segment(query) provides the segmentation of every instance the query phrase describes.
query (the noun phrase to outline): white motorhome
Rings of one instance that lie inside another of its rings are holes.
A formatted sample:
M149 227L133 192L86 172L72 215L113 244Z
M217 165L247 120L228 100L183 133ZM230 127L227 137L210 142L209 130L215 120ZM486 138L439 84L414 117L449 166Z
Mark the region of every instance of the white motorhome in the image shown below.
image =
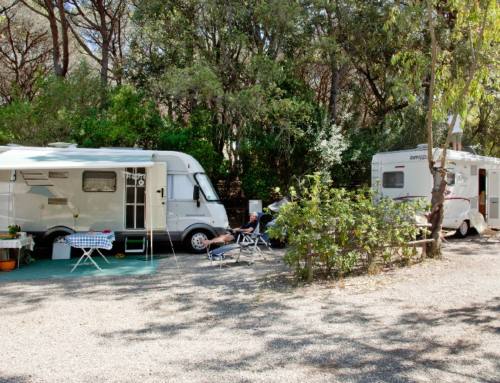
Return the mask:
M205 172L197 160L184 153L169 151L155 151L111 148L91 149L68 147L37 147L3 146L0 150L0 230L6 230L8 224L19 224L22 229L49 243L55 237L77 231L99 230L108 229L115 231L118 240L125 241L131 236L144 236L151 230L156 240L167 240L170 234L172 241L183 241L192 252L203 252L202 240L225 232L228 226L228 219L225 209Z
M448 150L447 154L448 184L445 199L443 228L457 230L457 235L466 236L471 226L481 231L485 223L492 228L500 228L500 159L476 155L468 152ZM430 202L433 182L428 166L427 145L420 145L415 149L378 153L373 156L371 180L372 187L379 196L387 197L399 200L423 198ZM433 154L438 167L441 149L434 149Z

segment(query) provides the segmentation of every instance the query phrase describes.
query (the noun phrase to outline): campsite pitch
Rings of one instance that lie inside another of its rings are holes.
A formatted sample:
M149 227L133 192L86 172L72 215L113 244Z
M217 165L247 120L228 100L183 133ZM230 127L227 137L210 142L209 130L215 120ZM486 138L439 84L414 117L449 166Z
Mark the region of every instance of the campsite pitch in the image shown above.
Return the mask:
M450 240L442 260L430 260L410 267L391 270L378 275L349 278L339 282L325 282L311 286L293 287L289 285L280 251L250 265L230 263L221 269L201 256L178 255L178 268L172 257L159 260L155 274L0 282L0 317L3 323L0 338L0 382L302 382L472 382L500 382L500 237L485 239Z

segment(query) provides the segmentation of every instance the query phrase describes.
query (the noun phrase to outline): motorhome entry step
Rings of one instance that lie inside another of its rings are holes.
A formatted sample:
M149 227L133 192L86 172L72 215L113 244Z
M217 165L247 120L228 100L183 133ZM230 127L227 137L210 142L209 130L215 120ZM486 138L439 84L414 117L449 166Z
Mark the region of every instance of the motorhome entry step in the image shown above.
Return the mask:
M125 253L144 253L147 251L148 245L148 240L147 236L141 235L136 235L132 236L127 236L125 239Z

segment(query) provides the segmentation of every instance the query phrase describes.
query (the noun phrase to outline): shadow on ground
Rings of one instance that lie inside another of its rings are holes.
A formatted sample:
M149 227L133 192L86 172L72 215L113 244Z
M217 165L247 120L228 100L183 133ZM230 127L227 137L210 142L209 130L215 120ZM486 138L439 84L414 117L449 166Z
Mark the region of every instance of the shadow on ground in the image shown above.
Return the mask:
M363 382L384 381L407 382L447 380L454 381L498 382L500 377L500 353L484 348L480 339L465 336L468 332L494 337L500 335L500 297L449 309L414 310L406 304L404 299L384 297L379 300L367 295L365 305L358 300L330 298L322 300L313 293L309 296L301 291L287 288L270 291L261 286L268 274L284 270L279 258L275 256L250 267L245 265L220 269L203 260L182 255L177 269L172 258L163 260L158 274L137 277L30 282L3 285L0 301L5 309L2 315L14 317L24 313L16 310L16 302L21 302L32 311L48 303L55 296L67 299L90 299L109 302L135 299L144 311L155 313L155 319L141 326L109 331L96 331L91 335L112 342L124 343L130 346L151 342L168 342L172 339L188 339L230 335L239 341L257 343L250 350L235 357L234 349L205 355L202 361L194 361L187 355L174 360L179 370L188 371L194 369L208 376L230 370L238 370L240 375L271 376L269 371L281 371L298 365L313 376L331 376L341 381ZM0 377L0 382L23 382L25 378L21 377ZM385 313L384 308L392 304L397 310ZM477 373L470 373L472 366ZM455 330L456 336L449 335ZM150 296L155 298L141 300ZM240 378L242 382L250 379Z

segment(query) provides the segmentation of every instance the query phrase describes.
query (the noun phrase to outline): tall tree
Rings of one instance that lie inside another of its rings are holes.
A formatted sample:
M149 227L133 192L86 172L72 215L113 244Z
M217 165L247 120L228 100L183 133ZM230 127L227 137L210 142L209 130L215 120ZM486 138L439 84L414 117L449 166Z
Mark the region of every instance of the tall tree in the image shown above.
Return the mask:
M445 98L443 103L451 112L453 116L446 128L444 138L438 160L434 155L433 117L435 80L438 62L438 42L435 32L435 19L440 17L439 11L433 5L433 0L427 0L428 23L431 40L431 59L427 117L428 155L429 168L433 178L433 184L431 204L431 210L429 218L431 225L431 235L434 240L432 244L431 254L439 257L441 250L441 233L444 211L445 194L447 185L447 152L451 139L452 130L460 113L466 108L470 89L479 68L487 63L480 61L485 33L485 28L489 28L491 32L495 30L496 18L488 18L489 8L497 6L486 1L466 5L454 10L460 19L453 24L453 28L463 28L462 34L467 37L462 43L465 47L465 62L462 66L462 70L456 72L450 79L459 84L453 87L445 80L441 85L445 83L456 92ZM446 73L446 64L441 63L440 74ZM454 54L456 60L464 58ZM487 33L491 39L494 34ZM446 92L445 88L440 91Z
M110 69L110 58L114 48L118 55L122 55L123 51L121 46L123 35L123 20L127 7L127 0L67 0L68 5L66 8L70 20L69 27L73 35L85 52L99 64L101 84L103 88L107 87Z
M8 103L17 97L27 100L31 100L36 95L37 89L37 82L49 72L50 68L48 61L51 49L48 34L45 30L41 30L26 18L16 14L15 10L11 10L4 12L4 18L0 20L0 65L0 93L3 103Z
M27 8L44 17L48 20L49 24L52 41L52 51L53 67L55 75L64 78L68 72L70 51L69 50L69 38L68 34L69 26L66 16L65 8L66 0L20 0Z

